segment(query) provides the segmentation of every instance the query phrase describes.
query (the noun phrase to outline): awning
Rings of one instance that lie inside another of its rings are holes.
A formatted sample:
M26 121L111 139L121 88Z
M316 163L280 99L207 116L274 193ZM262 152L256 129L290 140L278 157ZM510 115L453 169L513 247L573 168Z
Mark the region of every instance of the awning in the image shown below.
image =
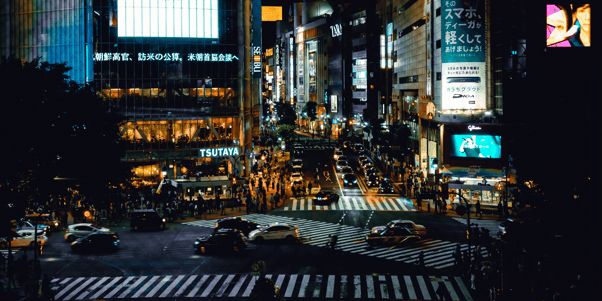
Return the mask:
M495 178L499 178L503 177L501 169L495 169L472 167L463 167L445 166L441 169L441 173L447 176L460 177L474 177Z

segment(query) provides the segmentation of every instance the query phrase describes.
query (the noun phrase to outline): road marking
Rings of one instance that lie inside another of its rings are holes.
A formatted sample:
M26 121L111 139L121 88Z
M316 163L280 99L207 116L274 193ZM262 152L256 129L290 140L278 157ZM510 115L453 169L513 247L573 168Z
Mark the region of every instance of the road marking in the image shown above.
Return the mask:
M180 275L169 285L163 293L158 297L163 298L164 298L168 296L168 295L179 282L185 277L184 275Z
M221 298L225 290L227 289L235 275L228 275L228 276L218 291L215 296L219 298Z
M150 298L154 296L171 278L171 276L165 276L145 297L146 298Z
M128 287L125 291L120 294L117 298L123 298L127 296L131 291L144 281L147 277L148 276L141 276L136 282ZM132 296L134 298L138 298L136 297Z
M417 297L417 296L412 282L410 276L404 276L405 283L409 294L409 299L413 300L418 298Z
M366 198L366 201L368 201L368 204L371 209L375 211L378 209L373 205L371 201Z
M340 298L342 299L347 297L347 275L341 275L341 279L340 294Z
M408 211L408 210L404 204L403 205L403 200L402 200L399 198L396 199L396 200L402 208L404 211Z
M466 301L473 301L473 300L468 290L459 276L454 277L462 293L463 294Z
M102 289L92 296L91 297L90 299L96 299L102 294L110 288L123 277L119 276L112 280L109 284L105 285ZM55 298L56 300L56 295Z
M197 276L198 275L193 275L189 277L189 278L175 294L174 297L180 297L180 295L184 293L184 292L188 287L194 280Z
M384 206L385 206L387 210L392 210L391 208L387 202L385 198L381 198L382 201L381 201Z
M308 285L310 277L310 275L304 275L302 280L298 297L300 298L304 298L305 297L306 289Z
M282 284L284 280L286 275L284 274L280 274L278 277L276 282L275 285L276 286L281 289L282 288Z
M59 298L73 288L78 283L84 280L86 278L82 277L80 277L76 279L70 284L62 290L55 295L55 298ZM68 296L68 298L66 299L68 299L72 296Z
M452 284L447 276L443 276L441 277L444 281L444 283L453 301L458 301L460 300L454 289Z
M424 300L431 300L431 298L425 283L423 276L419 276L415 277L417 278L423 297Z
M203 297L207 297L213 289L217 284L222 277L224 275L217 275L212 281L209 285L200 296Z
M335 182L336 182L339 187L341 193L341 197L344 197L343 188L341 186L338 173L336 172L336 168L333 167L334 172L336 180Z
M244 283L247 277L247 275L242 275L242 276L234 287L230 294L229 293L229 297L235 297Z
M313 297L315 298L319 298L320 296L320 292L322 279L322 275L316 275L315 283L314 288Z
M293 205L292 209L295 210L296 207L297 209L297 198L293 198Z
M389 299L388 287L387 286L386 281L386 277L383 275L379 275L379 283L380 281L379 285L381 293L381 298L384 299Z
M354 275L354 289L355 287L354 294L354 298L361 298L361 282L360 275Z
M371 202L375 202L377 206L380 210L384 210L384 208L382 206L381 202L378 202L377 198L376 201L373 197L371 201Z
M395 297L395 299L403 299L401 288L398 277L397 275L391 275L391 280L393 285L393 289Z
M305 205L305 201L306 200L302 199L300 201L300 210L305 210L304 205Z
M296 282L297 276L296 274L292 275L291 275L289 280L286 292L284 296L285 298L289 298L292 297L292 296Z
M193 288L190 293L189 293L187 297L194 297L194 296L200 289L200 288L209 277L209 275L204 275L199 281Z
M89 279L84 283L77 288L70 294L63 300L68 300L75 296L78 293L87 286L98 277L92 277Z
M366 275L367 297L372 299L376 297L375 294L374 284L372 275Z
M307 206L308 210L310 210L314 207L312 206L313 202L312 199L308 199L307 202Z
M134 294L131 298L137 298L143 293L152 285L153 285L155 281L161 277L162 276L153 276L147 283Z
M107 280L111 278L109 277L104 277L97 282L91 287L75 299L77 300L81 300L86 296L92 291L93 291L97 288L103 283Z
M388 203L389 201L391 205L394 209L394 210L398 211L400 210L398 206L397 208L397 206L394 199L389 200L389 198L385 198L385 199Z
M251 279L250 283L248 284L246 289L244 292L242 297L249 297L256 282L259 276L253 276Z

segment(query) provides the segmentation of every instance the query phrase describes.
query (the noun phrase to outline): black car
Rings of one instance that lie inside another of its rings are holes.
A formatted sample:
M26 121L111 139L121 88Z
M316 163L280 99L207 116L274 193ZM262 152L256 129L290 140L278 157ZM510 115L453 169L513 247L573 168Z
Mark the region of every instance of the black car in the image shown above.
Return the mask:
M345 174L343 177L343 182L344 186L354 186L357 184L357 180L354 174Z
M84 237L78 239L72 242L71 246L72 252L104 252L115 251L118 249L120 240L118 234L115 232L96 232L88 235Z
M238 252L246 249L247 245L246 238L243 233L239 230L233 229L219 229L212 234L205 237L201 237L196 240L194 244L194 248L195 252L204 253L208 252L223 251L233 251Z
M368 175L366 179L366 183L368 187L378 187L380 183L380 177L377 175L373 173L369 175Z
M143 229L153 228L164 229L166 228L166 220L159 213L152 209L143 209L141 210L136 210L131 213L130 224L130 229L136 230Z
M295 146L294 149L294 154L297 155L302 155L304 150L303 151L303 147L299 146Z
M380 182L379 191L379 192L384 193L395 193L393 185L389 180L385 178Z
M327 205L333 202L335 202L339 200L339 195L332 191L323 190L316 194L313 199L313 203L316 205Z
M256 222L252 222L240 217L228 217L220 219L216 222L215 229L216 233L220 229L236 229L241 231L244 235L248 236L249 232L250 232L259 228L259 226Z
M379 227L384 229L373 229L365 238L367 243L371 245L384 244L398 244L408 242L415 242L421 238L417 235L412 234L410 230L406 228L396 227L391 228Z

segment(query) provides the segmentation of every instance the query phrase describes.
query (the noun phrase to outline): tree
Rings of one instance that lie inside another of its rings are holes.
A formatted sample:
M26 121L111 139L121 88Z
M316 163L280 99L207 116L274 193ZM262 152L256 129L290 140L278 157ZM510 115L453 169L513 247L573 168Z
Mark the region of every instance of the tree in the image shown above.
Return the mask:
M288 104L282 102L278 102L277 104L276 102L276 109L279 119L277 123L279 125L283 125L285 124L294 126L296 123L296 114L293 108Z
M49 195L68 195L67 188L72 187L86 196L99 198L111 194L116 188L128 183L129 173L121 162L125 145L120 143L120 134L119 127L122 121L116 114L109 112L108 107L89 86L82 86L71 80L66 73L71 69L64 64L40 63L38 59L26 63L12 56L0 61L0 90L2 97L4 116L0 120L6 142L0 150L0 154L5 160L0 178L0 203L2 207L12 206L17 215L23 213L28 201L32 200L45 201ZM60 181L56 179L71 179Z
M317 116L317 103L314 101L310 101L306 103L306 104L303 108L302 112L306 113L309 120L312 121L316 120Z
M280 137L284 140L287 145L289 145L289 142L293 140L295 137L295 128L297 128L293 125L285 124L278 126L277 133L278 137Z

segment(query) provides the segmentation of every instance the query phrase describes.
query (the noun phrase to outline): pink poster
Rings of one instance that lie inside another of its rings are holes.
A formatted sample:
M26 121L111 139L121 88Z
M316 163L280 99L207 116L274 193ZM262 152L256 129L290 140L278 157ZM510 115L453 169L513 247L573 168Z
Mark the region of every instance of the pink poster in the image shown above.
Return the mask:
M571 4L567 5L553 4L548 4L546 8L546 35L547 47L589 47L591 43L590 21L591 17L591 9L589 4Z

